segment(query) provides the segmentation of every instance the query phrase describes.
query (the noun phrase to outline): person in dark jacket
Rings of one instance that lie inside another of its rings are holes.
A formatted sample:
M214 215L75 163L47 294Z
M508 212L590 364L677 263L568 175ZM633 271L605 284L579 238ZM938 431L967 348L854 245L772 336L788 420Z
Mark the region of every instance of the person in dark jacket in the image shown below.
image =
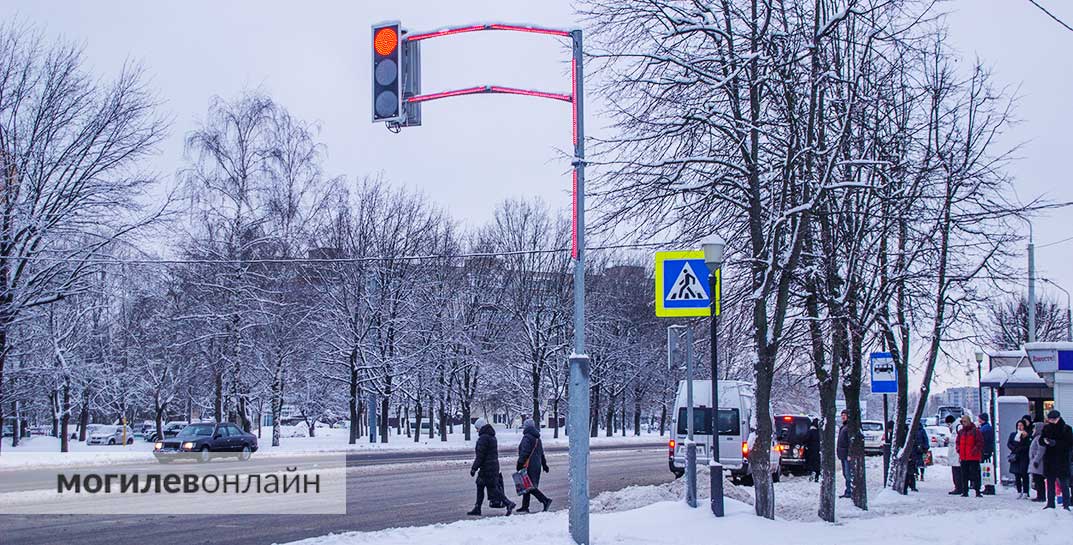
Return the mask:
M505 515L510 516L516 505L504 495L499 463L498 446L493 427L482 418L478 418L474 424L478 431L478 437L475 447L475 459L471 467L470 476L476 475L477 496L475 506L467 515L474 516L480 516L486 488L490 506L505 506L507 510Z
M841 422L841 427L839 431L836 443L836 456L840 462L842 472L845 483L845 490L841 497L848 498L852 496L852 477L848 460L850 440L848 426L848 411L844 410L840 414Z
M1047 504L1044 509L1055 509L1056 485L1061 485L1064 506L1064 510L1070 510L1073 505L1073 500L1070 496L1070 457L1073 446L1073 430L1063 420L1059 411L1053 410L1047 414L1047 424L1044 428L1040 437L1040 443L1047 448L1043 457L1043 469L1046 482Z
M530 505L531 496L536 498L543 506L543 511L549 511L552 501L548 498L538 489L542 471L549 472L540 438L540 433L533 419L526 419L523 428L523 436L518 448L517 472L525 468L534 488L530 491L523 494L521 506L517 511L528 513Z
M994 454L995 442L995 436L993 428L989 421L989 414L983 413L978 416L978 428L983 439L982 462L990 462Z
M961 463L962 485L962 497L968 497L969 482L971 482L977 497L982 497L981 488L981 464L983 445L984 440L980 431L973 423L971 418L967 415L963 415L961 419L962 426L957 435L956 447Z
M907 485L909 490L918 491L917 487L918 473L920 480L923 480L923 471L925 464L924 456L930 449L930 441L927 434L922 425L919 422L913 431L913 449L912 454L909 458L910 463L907 469Z
M821 444L820 423L819 419L812 419L806 438L805 449L805 463L806 469L809 473L809 478L810 482L819 482L821 469Z
M1019 500L1030 496L1031 490L1028 472L1029 466L1029 454L1032 438L1023 420L1019 420L1016 424L1016 430L1009 435L1007 445L1010 452L1008 459L1010 472L1015 478L1015 484Z

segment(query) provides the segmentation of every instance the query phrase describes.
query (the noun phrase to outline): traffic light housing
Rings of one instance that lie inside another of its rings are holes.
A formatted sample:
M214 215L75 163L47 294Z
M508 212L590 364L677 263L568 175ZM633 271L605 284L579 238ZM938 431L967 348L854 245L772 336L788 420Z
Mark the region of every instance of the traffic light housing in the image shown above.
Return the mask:
M372 122L400 122L404 120L402 97L402 54L401 47L402 29L398 21L372 25L372 55L373 59L372 96L373 105Z

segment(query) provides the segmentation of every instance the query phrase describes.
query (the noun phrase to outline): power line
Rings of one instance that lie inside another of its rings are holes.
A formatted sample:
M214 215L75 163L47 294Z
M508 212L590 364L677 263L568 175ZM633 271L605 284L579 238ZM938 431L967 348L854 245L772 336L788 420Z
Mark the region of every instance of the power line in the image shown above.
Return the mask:
M90 258L85 260L70 258L42 256L23 257L17 256L0 256L0 260L38 262L51 262L55 263L72 262L89 265L213 265L294 264L343 264L365 262L400 261L418 261L469 258L482 258L530 255L541 255L572 252L572 248L544 249L492 252L390 256L371 256L328 258L265 258L243 259L151 259ZM676 243L670 242L650 242L592 246L587 247L586 251L602 251L620 249L636 249L669 246Z
M1064 27L1068 30L1073 31L1073 27L1067 24L1035 0L1028 0L1028 1L1055 21Z
M1036 246L1038 248L1043 248L1060 244L1071 241L1073 241L1073 236L1067 238L1049 243Z

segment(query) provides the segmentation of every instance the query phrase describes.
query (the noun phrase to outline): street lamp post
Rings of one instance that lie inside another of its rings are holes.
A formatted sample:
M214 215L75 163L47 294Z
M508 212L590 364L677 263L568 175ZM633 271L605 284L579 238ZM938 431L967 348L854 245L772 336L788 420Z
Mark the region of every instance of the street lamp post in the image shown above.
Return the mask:
M976 351L975 356L978 368L978 415L983 413L982 384L982 363L984 356L983 351Z
M712 421L711 430L712 436L709 459L711 499L711 510L716 517L723 517L725 513L723 491L723 469L720 462L719 411L718 358L718 343L717 328L719 311L719 287L725 242L717 236L703 241L702 246L705 261L709 269L709 295L711 303L710 317L711 357L711 400Z

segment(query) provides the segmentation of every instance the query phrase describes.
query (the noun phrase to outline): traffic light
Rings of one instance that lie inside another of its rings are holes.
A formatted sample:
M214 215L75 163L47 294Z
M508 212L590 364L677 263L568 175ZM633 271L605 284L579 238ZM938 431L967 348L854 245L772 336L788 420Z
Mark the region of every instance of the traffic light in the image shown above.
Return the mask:
M372 122L398 122L404 119L402 107L401 56L401 30L399 21L374 25L372 29L373 82L372 87L373 111Z

